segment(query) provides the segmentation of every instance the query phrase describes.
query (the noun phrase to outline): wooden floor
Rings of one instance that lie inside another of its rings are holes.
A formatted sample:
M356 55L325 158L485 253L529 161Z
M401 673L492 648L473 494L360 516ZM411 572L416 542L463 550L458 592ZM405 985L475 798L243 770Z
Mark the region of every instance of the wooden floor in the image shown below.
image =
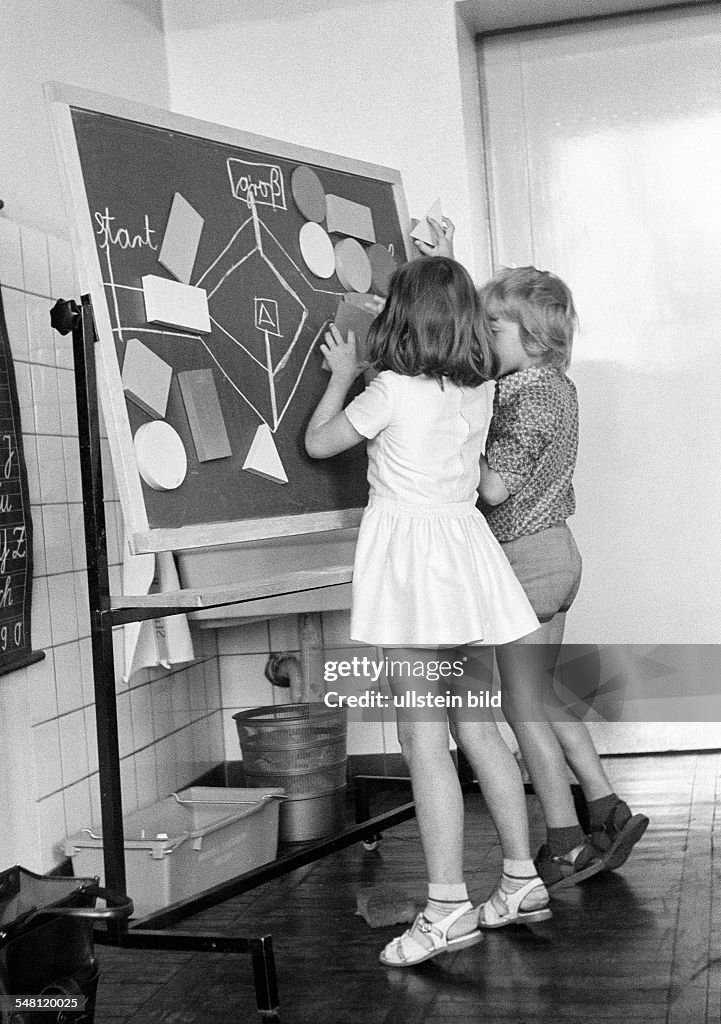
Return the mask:
M355 912L357 889L374 886L413 896L422 905L426 888L415 820L388 830L375 853L355 846L183 922L180 928L250 935L272 934L277 964L282 1024L564 1024L719 1024L721 1015L721 824L715 808L720 786L721 754L612 758L605 763L618 792L637 810L648 812L652 824L628 863L616 874L599 876L553 900L554 919L536 927L515 926L487 934L482 944L409 970L385 969L377 960L381 947L403 927L372 929ZM97 947L102 969L96 1016L98 1024L207 1024L257 1021L249 958L215 954L176 954ZM472 899L485 898L497 879L501 857L494 830L479 795L467 796L467 878ZM543 833L537 800L529 797L534 836L540 843Z

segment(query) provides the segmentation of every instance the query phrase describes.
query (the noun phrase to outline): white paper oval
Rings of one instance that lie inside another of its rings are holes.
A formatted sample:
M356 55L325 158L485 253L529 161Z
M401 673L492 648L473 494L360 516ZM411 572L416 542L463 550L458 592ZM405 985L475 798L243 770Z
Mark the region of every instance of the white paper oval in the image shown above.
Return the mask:
M187 472L187 457L183 443L179 435L171 425L163 421L152 421L141 426L137 431L134 438L135 453L139 472L143 480L155 490L166 491L174 490L182 484Z

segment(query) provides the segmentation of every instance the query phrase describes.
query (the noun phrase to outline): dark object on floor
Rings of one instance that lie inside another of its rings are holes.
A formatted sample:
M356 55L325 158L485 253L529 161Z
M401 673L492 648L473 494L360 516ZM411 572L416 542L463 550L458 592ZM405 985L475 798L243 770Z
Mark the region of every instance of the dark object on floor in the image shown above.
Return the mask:
M76 1024L93 1024L99 969L94 956L93 924L101 921L126 919L133 911L132 901L124 896L114 896L98 886L98 878L43 877L18 866L0 873L0 995L11 997L15 995L42 997L58 1010L36 1010L27 1005L16 1010L7 1009L7 1020L12 1024L52 1024L71 1020ZM106 910L95 909L96 898L106 899ZM67 1012L75 999L79 1000L79 1011Z
M357 894L357 906L356 915L363 917L371 928L379 928L401 923L412 923L416 917L417 909L414 901L408 897L399 897L397 892L375 888L360 889Z

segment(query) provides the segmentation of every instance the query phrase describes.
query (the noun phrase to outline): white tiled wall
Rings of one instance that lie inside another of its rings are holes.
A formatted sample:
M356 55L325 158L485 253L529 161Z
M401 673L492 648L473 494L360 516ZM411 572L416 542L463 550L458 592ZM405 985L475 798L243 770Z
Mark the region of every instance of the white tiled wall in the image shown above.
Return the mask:
M18 861L39 872L51 869L63 856L61 844L65 836L100 819L97 746L79 456L71 336L62 337L50 328L49 311L56 298L78 297L69 244L31 227L18 225L0 216L0 286L17 381L34 535L34 570L32 616L32 648L45 650L46 659L0 679L0 717L3 752L0 818L13 826L0 829L0 866ZM123 683L122 630L117 628L114 635L124 811L129 812L186 785L225 757L215 634L209 630L194 637L197 662L171 670L142 670ZM104 474L111 589L119 589L122 543L122 516L112 482L107 445L103 440Z

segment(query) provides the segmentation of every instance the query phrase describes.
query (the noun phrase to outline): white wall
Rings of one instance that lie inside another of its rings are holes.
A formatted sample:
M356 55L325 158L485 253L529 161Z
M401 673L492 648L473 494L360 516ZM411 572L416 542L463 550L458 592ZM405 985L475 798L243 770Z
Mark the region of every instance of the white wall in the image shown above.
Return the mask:
M0 149L0 176L5 212L14 219L63 236L67 234L65 216L42 91L43 83L52 79L165 107L169 102L160 0L71 0L24 0L3 5L1 26L0 94L2 98L2 145Z
M68 233L41 85L51 78L167 107L168 94L160 8L153 0L108 4L98 0L75 0L69 4L27 1L4 7L2 16L3 54L0 66L1 124L0 177L5 208L0 215L0 286L17 381L34 535L32 647L46 652L44 660L0 678L0 869L16 862L38 871L50 870L62 857L62 838L100 818L94 696L71 339L51 331L48 314L54 297L78 296ZM129 811L185 785L223 758L217 652L214 633L206 632L196 642L198 661L173 673L145 670L123 683L122 638L118 630L116 652L119 729L124 806ZM123 525L110 471L104 474L111 585L118 589Z
M164 8L171 100L174 111L401 170L410 214L419 218L438 196L459 224L469 225L473 190L480 190L480 174L469 179L454 5L450 0L361 0L286 3L221 0L209 9L190 0L172 0ZM476 258L467 229L458 242L458 256L472 266Z

